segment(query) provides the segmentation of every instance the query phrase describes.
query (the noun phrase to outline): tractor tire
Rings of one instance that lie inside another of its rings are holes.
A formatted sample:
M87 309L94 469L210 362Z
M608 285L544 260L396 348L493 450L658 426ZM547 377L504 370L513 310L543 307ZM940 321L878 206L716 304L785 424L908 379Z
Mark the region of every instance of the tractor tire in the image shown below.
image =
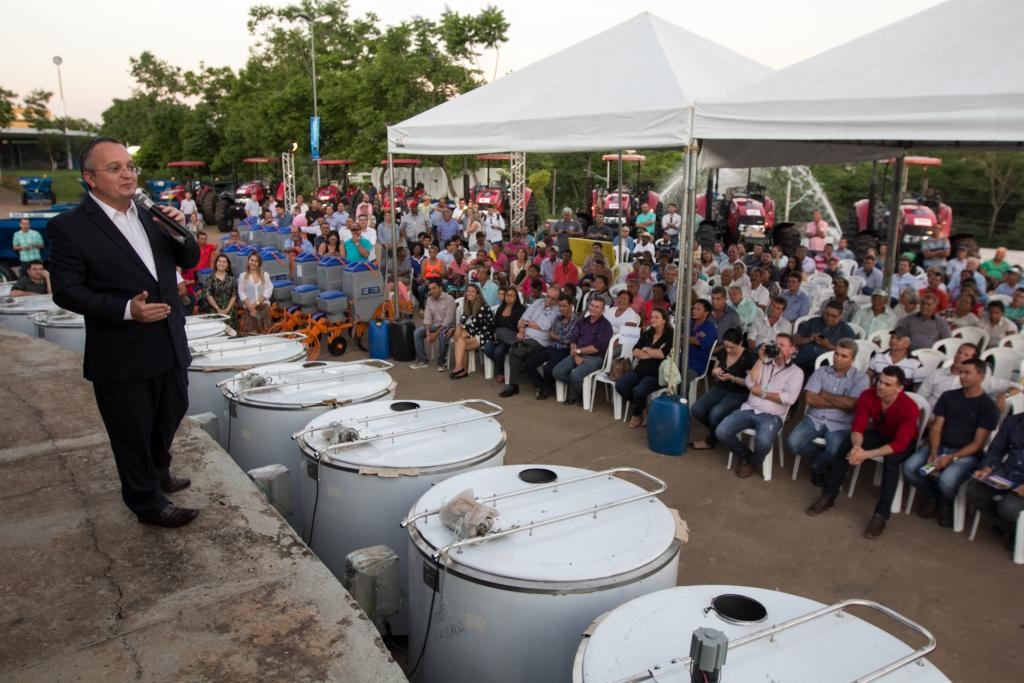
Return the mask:
M21 197L21 204L23 205L27 205L28 203L28 196L26 192L22 192Z
M7 282L17 281L18 277L10 266L4 264L0 264L0 280Z
M347 349L348 343L344 336L339 335L329 340L327 346L330 355L335 356L340 356L344 354Z
M773 229L773 245L779 246L787 257L791 258L795 256L796 250L800 245L801 239L799 228L795 225L791 225Z
M536 197L532 193L530 199L527 203L525 214L525 223L530 232L534 234L537 230L539 225L539 214L536 203Z
M57 197L55 193L56 192L51 191L49 195L49 200L51 204L52 205L57 203Z
M231 213L232 203L230 199L220 198L216 200L215 218L215 222L219 230L223 233L231 232L232 227L232 222Z
M869 250L873 249L877 251L879 242L875 233L869 231L865 231L859 233L849 241L849 247L855 254L858 262L861 262Z
M202 198L200 204L200 210L205 224L209 225L213 225L217 223L216 209L217 199L216 193L211 190L205 193Z
M709 251L713 250L714 244L717 240L717 229L715 225L711 224L705 224L697 228L695 237L697 242L703 250Z
M353 334L353 337L359 350L365 352L369 351L368 347L366 343L367 333L368 328L364 328L360 334ZM355 332L355 329L352 330Z

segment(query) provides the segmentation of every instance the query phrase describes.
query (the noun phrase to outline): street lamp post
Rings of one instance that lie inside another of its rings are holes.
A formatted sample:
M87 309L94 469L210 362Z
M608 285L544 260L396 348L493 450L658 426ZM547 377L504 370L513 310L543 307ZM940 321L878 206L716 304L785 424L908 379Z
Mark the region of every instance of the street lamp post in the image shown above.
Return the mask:
M314 118L318 118L318 105L317 86L316 63L315 37L314 32L314 19L305 13L300 13L296 16L306 21L309 27L311 54L312 77L313 99L313 114ZM315 180L316 187L319 188L321 181L320 165L318 160L314 160Z
M66 150L66 166L68 170L72 170L73 166L70 141L68 134L67 121L67 111L63 88L61 71L62 59L60 56L54 56L52 60L57 69L59 91L62 107L62 118L63 128Z

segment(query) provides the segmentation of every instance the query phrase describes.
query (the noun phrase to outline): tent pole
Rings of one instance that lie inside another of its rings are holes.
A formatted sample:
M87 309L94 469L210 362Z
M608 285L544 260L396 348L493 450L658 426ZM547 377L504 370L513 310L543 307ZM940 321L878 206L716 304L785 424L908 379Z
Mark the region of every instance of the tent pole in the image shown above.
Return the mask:
M689 341L691 333L690 301L692 294L693 248L695 225L695 203L697 175L696 171L697 151L692 135L694 120L694 112L691 106L689 128L691 135L683 156L684 164L683 170L684 192L681 219L682 241L679 253L679 272L676 284L676 319L673 326L674 332L672 354L682 376L681 395L688 395L688 388L686 384L686 372L689 356Z
M617 171L618 177L616 191L616 198L618 209L618 223L620 230L623 223L622 200L622 183L623 167L622 150L618 150Z
M886 292L890 292L890 286L898 255L902 217L901 201L904 183L905 165L905 155L900 155L896 160L893 180L888 241L888 250L884 265L883 278L883 286Z
M388 178L390 202L390 218L393 237L392 252L392 295L391 299L393 316L397 322L398 319L399 304L398 297L398 278L397 245L400 238L399 227L396 218L395 177L394 170L393 155L389 148L388 155ZM412 275L410 270L410 293L412 286Z

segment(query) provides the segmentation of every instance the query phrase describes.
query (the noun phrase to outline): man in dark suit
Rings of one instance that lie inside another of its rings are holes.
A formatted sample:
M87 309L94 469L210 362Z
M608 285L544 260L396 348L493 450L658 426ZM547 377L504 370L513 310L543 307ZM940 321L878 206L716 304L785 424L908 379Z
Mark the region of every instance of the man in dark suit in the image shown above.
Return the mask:
M191 362L177 290L175 265L187 269L196 265L200 253L195 238L172 234L133 202L138 172L124 146L109 137L92 141L80 154L81 176L90 189L79 206L50 220L48 227L51 244L51 277L54 301L61 307L84 315L87 335L84 356L84 376L93 383L98 408L106 426L121 483L122 499L142 523L168 527L184 526L197 517L198 510L174 506L164 495L187 488L191 481L170 474L170 444L187 407L187 368ZM185 217L175 209L163 207L164 213L182 225Z

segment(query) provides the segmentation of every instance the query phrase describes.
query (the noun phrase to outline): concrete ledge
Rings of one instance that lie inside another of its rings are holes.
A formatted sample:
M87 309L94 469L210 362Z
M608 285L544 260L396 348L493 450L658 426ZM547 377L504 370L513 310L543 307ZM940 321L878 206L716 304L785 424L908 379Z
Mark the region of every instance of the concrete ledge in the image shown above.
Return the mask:
M349 595L267 503L229 457L197 426L186 420L175 442L175 472L192 477L192 488L174 495L174 501L203 510L198 520L182 530L166 530L140 525L122 504L114 464L88 383L81 379L80 357L59 347L0 328L0 349L5 367L0 386L0 548L0 681L123 680L172 681L309 681L382 682L406 680L374 628Z

